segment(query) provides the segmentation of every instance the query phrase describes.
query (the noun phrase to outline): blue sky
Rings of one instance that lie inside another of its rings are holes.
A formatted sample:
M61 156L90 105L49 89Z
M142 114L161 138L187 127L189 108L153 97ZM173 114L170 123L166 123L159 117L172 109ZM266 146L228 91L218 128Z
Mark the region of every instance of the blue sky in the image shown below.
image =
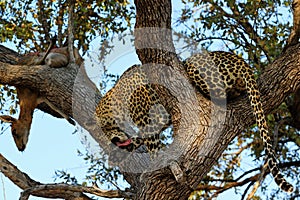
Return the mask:
M75 130L73 126L70 125L61 119L56 119L40 111L35 112L28 145L24 152L18 152L10 132L10 128L1 135L0 136L0 151L9 161L13 163L22 171L27 173L32 178L43 183L49 183L53 182L54 170L63 169L82 177L84 174L85 165L82 159L76 156L77 149L85 150L83 146L78 135L72 134ZM1 174L0 195L0 199L4 199L4 195L5 195L8 200L18 199L21 190ZM31 200L40 198L30 197ZM5 194L3 192L5 189Z

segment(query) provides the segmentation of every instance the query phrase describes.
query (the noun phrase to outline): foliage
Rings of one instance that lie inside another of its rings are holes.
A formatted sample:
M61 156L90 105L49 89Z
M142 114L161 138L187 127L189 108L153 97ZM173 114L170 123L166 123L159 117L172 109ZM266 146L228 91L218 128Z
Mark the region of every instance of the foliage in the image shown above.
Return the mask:
M12 115L16 114L16 109L17 105L16 98L16 92L13 88L6 86L0 85L0 112L1 114L6 113L10 113L8 114ZM1 126L0 133L1 134L9 127L7 126ZM1 124L3 123L2 121Z
M76 185L80 184L86 186L87 185L97 185L102 187L100 188L106 188L111 189L112 187L114 188L118 188L118 180L124 181L123 180L123 178L119 170L115 168L109 167L107 163L107 158L102 153L98 152L97 154L93 153L92 153L87 150L85 153L78 151L78 156L82 157L86 162L87 165L89 166L87 171L86 174L85 180L81 183L79 183L79 182L76 177L71 175L71 174L64 170L57 170L55 173L55 177L54 175L55 180L61 180L65 183Z
M182 10L181 16L177 21L177 25L185 25L187 28L182 32L197 41L201 42L205 48L212 48L216 46L223 49L243 54L249 61L253 65L264 66L278 56L288 36L291 21L287 20L291 13L289 6L290 2L286 0L265 1L257 0L253 1L247 0L198 0L194 1L188 0L182 0L186 7Z
M30 1L32 0L22 1L9 0L11 1L0 1L0 15L2 16L0 22L0 34L1 42L13 41L21 50L38 51L45 49L49 43L51 36L58 35L58 43L60 47L63 41L67 36L67 10L69 1L65 0L55 0L51 1L41 0ZM107 1L96 1L90 0L88 1L75 1L74 20L74 36L78 43L78 48L82 48L84 52L88 49L88 44L98 36L103 40L107 38L109 35L122 32L130 26L130 19L134 16L133 7L129 7L127 0Z
M16 91L13 89L7 86L4 86L0 85L0 109L1 113L5 112L9 112L10 115L12 115L16 113L16 109L15 111L16 105ZM7 109L7 105L9 105L8 107ZM7 102L8 101L10 102Z

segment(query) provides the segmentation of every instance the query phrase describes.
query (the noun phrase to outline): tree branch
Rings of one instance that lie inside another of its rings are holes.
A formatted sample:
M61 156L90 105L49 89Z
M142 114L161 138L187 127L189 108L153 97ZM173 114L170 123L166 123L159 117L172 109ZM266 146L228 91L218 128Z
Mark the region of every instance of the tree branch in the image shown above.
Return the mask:
M41 25L41 27L43 30L45 34L44 38L41 41L41 43L42 45L36 45L35 43L35 48L38 52L42 52L44 50L40 48L41 46L47 44L49 44L51 39L50 30L50 23L49 14L45 9L47 6L43 0L38 0L37 4L40 9L38 13L38 20Z
M247 200L251 200L254 195L255 194L257 190L260 185L260 180L257 180L255 183L255 185L253 181L254 187L253 186L252 190L247 197Z
M228 183L223 186L209 185L200 185L195 189L199 190L203 190L208 191L215 190L222 191L218 193L220 193L225 191L234 187L242 186L250 182L258 181L261 175L260 173L259 173L255 175L245 179L245 180L238 182L232 182Z
M300 34L300 0L293 0L292 6L293 12L293 27L290 34L286 45L283 50L284 51L288 48L286 47L292 46L298 43L299 42Z
M269 170L265 165L262 169L262 167L255 168L248 171L244 173L240 176L237 178L233 180L224 180L220 179L212 180L204 180L202 181L209 182L220 182L225 184L223 186L209 185L210 184L204 185L198 185L197 190L211 191L214 190L217 192L213 195L217 195L225 191L235 187L240 187L245 185L249 183L253 185L254 183L254 186L251 192L248 196L247 199L251 198L254 194L260 184L261 180L265 178L270 172ZM281 168L289 168L292 166L300 166L300 161L296 161L292 162L280 163L278 166ZM257 170L260 170L260 172L253 176L247 178L241 181L239 181L241 178Z
M0 62L12 64L16 64L18 61L18 59L22 56L20 55L16 52L2 45L0 45Z
M21 200L27 200L30 195L48 198L60 198L67 199L86 200L90 200L90 198L82 193L87 193L92 194L98 196L110 198L131 198L135 195L131 192L116 190L103 190L97 187L87 187L78 185L58 184L43 184L32 179L25 173L19 170L16 166L11 163L0 153L0 169L3 174L7 177L15 184L19 187L24 190L21 195Z
M74 51L73 47L74 43L74 16L73 18L74 10L74 6L75 2L73 0L69 0L68 15L68 45L69 59L69 63L75 63Z

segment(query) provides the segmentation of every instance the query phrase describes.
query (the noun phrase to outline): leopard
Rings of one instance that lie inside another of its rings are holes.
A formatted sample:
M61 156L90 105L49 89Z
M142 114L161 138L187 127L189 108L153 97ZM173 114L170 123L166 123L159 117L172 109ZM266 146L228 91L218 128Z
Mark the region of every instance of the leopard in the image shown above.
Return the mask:
M266 154L266 162L276 183L282 190L290 193L294 190L292 185L286 181L279 169L277 162L276 155L273 147L273 143L269 134L268 127L266 119L260 98L260 94L253 71L249 65L244 60L244 59L231 52L219 51L213 51L193 55L184 61L184 66L190 80L195 87L206 97L210 99L213 98L217 101L225 98L232 101L245 93L247 93L254 115L256 119L256 123L260 131L260 136L263 142Z
M147 152L153 153L162 148L161 138L160 133L172 124L169 112L164 108L156 91L156 84L149 81L141 65L134 65L126 70L112 89L103 96L96 109L96 121L107 138L108 143L112 144L118 148L131 152L145 146ZM213 51L193 55L182 62L184 68L189 80L196 89L204 96L209 99L215 99L219 100L226 99L232 101L247 93L251 104L265 149L267 157L266 162L277 185L283 190L290 193L294 190L292 185L286 181L279 169L265 117L260 98L260 93L257 86L253 71L249 65L240 57L233 53L222 51Z
M123 73L112 89L109 90L101 99L96 109L95 115L97 124L101 127L101 130L110 143L120 148L131 152L143 145L147 148L141 152L157 152L162 146L160 138L160 133L171 125L170 115L169 114L161 103L159 97L155 91L155 83L150 83L144 70L141 65L133 65Z

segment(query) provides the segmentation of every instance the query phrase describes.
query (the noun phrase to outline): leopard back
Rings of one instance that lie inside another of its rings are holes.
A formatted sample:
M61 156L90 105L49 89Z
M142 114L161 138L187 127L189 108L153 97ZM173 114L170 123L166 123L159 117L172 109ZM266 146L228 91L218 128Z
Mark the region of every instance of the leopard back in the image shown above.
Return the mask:
M230 100L236 98L246 91L255 116L257 125L260 131L260 135L264 144L267 156L266 161L277 185L283 190L289 192L293 192L293 186L285 180L279 169L273 147L271 138L268 132L268 128L265 117L260 98L260 94L252 71L249 65L241 58L234 54L227 52L215 51L217 52L211 52L204 54L196 54L185 60L184 65L189 77L192 82L202 93L206 97L214 96L214 98L221 99L226 98Z

